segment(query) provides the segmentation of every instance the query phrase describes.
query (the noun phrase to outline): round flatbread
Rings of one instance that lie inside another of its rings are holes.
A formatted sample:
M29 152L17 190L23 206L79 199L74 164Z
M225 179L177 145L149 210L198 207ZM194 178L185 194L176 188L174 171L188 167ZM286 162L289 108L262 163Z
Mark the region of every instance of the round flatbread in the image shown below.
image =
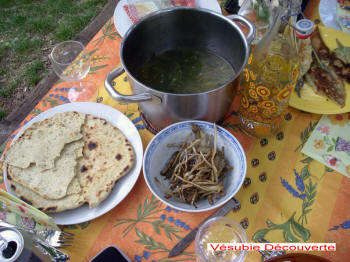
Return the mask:
M20 199L42 211L46 213L54 213L77 208L84 204L84 201L81 194L72 194L58 200L51 200L44 198L38 194L31 190L12 180L10 183L11 188L16 194Z
M14 181L24 186L47 199L60 199L67 195L68 186L76 175L77 159L82 156L82 151L84 144L83 139L67 144L64 148L60 157L55 162L55 167L41 171L35 164L31 164L28 168L20 168L10 165L7 168L7 179L10 181Z
M83 127L83 135L85 143L83 150L83 158L79 159L78 164L78 176L82 190L82 195L91 208L95 207L109 195L114 186L115 182L129 172L129 170L134 166L135 159L133 147L121 131L103 119L95 117L91 115L87 115L86 121Z
M85 120L85 114L74 112L62 112L55 115L42 121L33 123L30 127L26 129L23 133L11 146L5 153L3 161L6 163L19 168L26 168L35 162L35 164L39 170L43 170L53 168L56 159L60 156L61 152L66 144L78 140L82 138L81 128Z

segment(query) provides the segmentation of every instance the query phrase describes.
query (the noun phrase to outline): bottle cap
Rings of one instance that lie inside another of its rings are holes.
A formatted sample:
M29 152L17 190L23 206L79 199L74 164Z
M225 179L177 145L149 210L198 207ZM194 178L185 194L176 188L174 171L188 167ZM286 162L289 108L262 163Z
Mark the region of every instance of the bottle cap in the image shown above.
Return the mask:
M312 35L314 28L314 24L311 20L307 19L302 19L298 21L297 20L296 27L296 34L299 38L304 39L305 39Z

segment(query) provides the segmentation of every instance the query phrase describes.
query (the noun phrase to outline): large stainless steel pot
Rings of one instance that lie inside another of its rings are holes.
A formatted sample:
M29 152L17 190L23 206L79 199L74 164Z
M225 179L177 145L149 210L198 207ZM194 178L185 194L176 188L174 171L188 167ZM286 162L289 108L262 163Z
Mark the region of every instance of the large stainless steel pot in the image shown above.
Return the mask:
M212 122L220 120L228 110L233 100L235 84L239 82L234 80L238 77L245 65L249 54L249 46L255 35L255 28L253 24L243 17L236 15L224 16L209 10L197 8L189 8L183 7L160 10L145 17L131 27L126 34L121 44L120 55L122 66L109 73L105 81L105 87L110 95L116 100L126 102L139 103L139 108L154 127L161 129L170 124L175 122L192 119L198 119ZM235 72L230 81L210 91L192 94L178 94L162 92L145 85L134 77L135 73L145 61L155 54L180 47L193 47L208 50L226 59L232 66ZM112 85L113 79L126 71L134 95L124 95L118 92ZM247 37L233 21L238 21L244 24L249 30Z

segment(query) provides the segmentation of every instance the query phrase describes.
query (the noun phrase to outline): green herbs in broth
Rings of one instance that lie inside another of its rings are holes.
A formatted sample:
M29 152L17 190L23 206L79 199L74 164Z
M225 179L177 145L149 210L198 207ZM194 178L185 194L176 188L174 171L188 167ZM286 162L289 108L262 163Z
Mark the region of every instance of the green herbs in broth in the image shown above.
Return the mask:
M170 50L157 55L153 55L150 60L143 64L140 69L136 74L136 79L138 80L147 86L157 90L170 93L183 94L198 93L208 91L216 88L232 79L234 71L231 65L224 59L210 52L202 50L185 48L178 48L180 49Z

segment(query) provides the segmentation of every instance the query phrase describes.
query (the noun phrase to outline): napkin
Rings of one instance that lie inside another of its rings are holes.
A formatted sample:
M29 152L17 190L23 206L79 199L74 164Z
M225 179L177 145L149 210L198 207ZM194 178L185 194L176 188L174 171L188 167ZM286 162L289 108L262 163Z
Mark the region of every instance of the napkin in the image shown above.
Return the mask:
M333 169L350 178L350 112L345 114L323 115L301 151L303 153Z
M39 210L21 200L16 197L11 195L4 191L5 190L0 189L0 219L1 219L10 224L32 229L38 231L42 230L51 229L60 230L52 218L47 215Z

